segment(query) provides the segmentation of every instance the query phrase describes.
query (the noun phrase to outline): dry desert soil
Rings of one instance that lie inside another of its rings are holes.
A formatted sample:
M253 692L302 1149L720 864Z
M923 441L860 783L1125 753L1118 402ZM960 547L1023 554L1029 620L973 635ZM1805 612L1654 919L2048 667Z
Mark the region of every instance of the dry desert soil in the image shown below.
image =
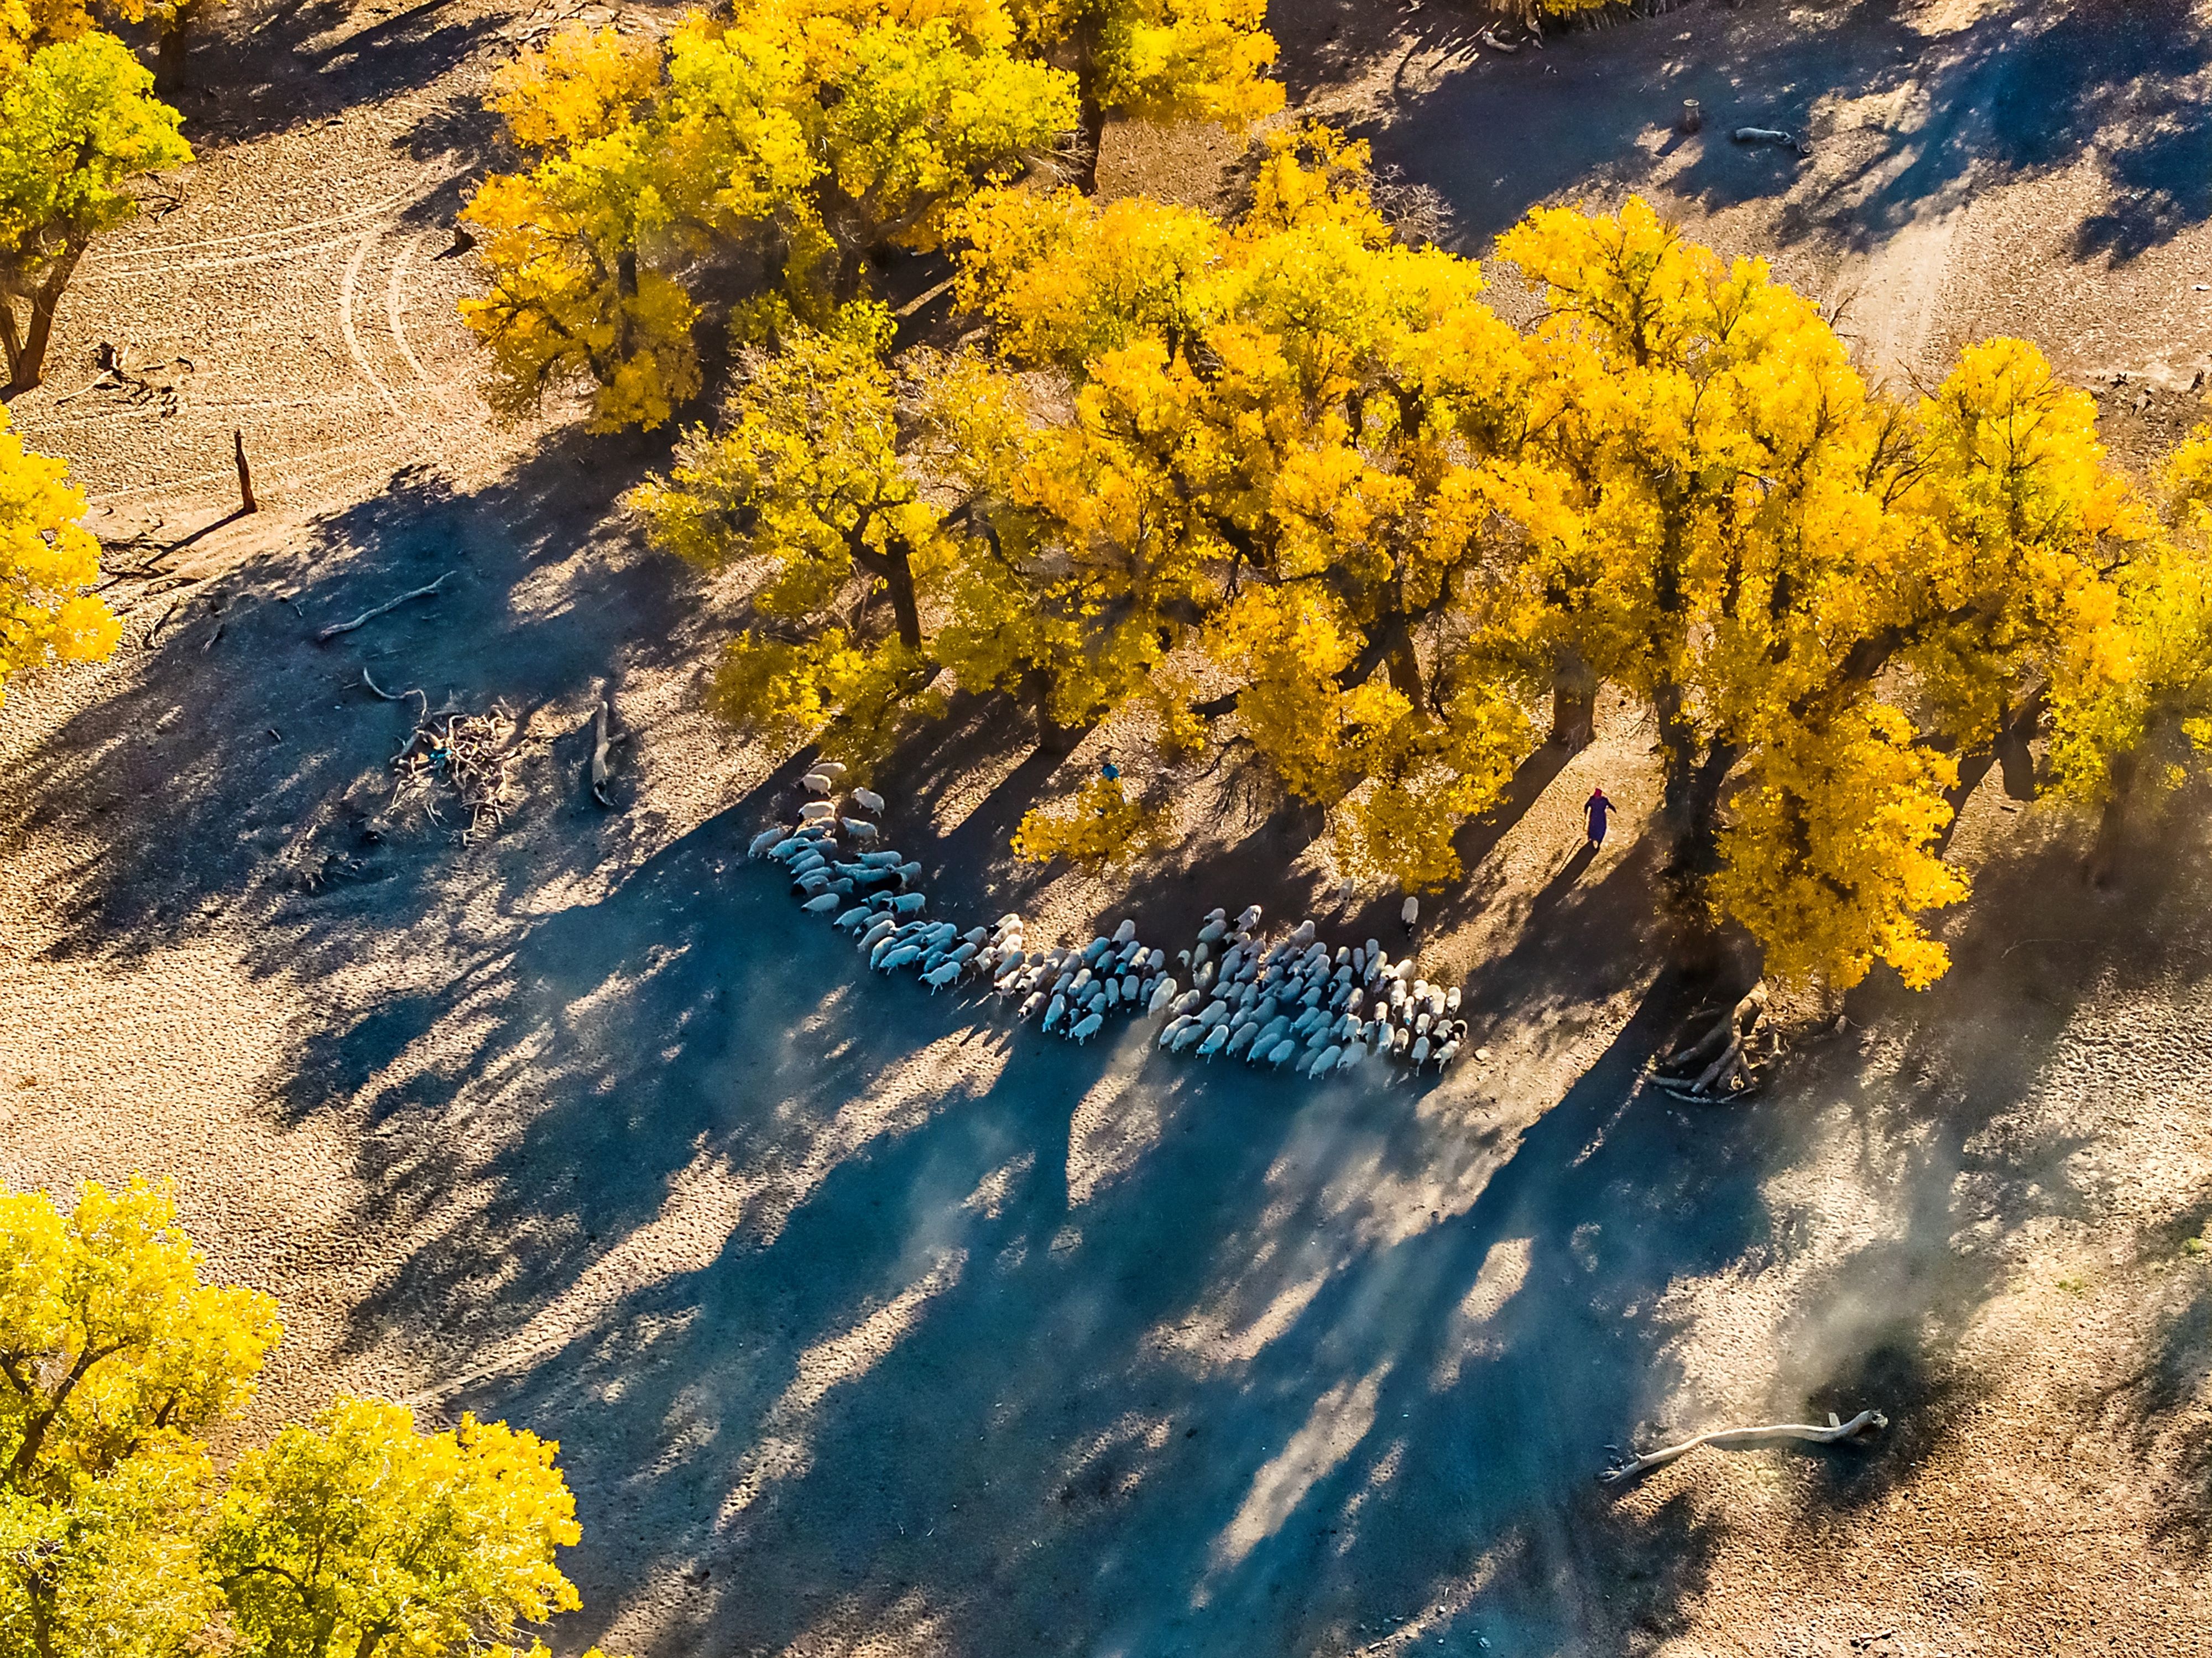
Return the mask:
M501 156L482 93L520 41L568 16L663 28L669 9L431 0L409 7L236 0L213 21L183 103L198 165L87 260L69 296L48 382L10 410L36 446L70 458L111 551L125 643L106 665L22 677L0 714L0 1177L17 1186L167 1175L217 1274L280 1296L289 1329L246 1436L356 1388L516 1420L559 1439L585 1529L559 1652L816 1655L2193 1653L2212 1649L2212 1263L2189 1246L2212 1218L2212 966L2204 798L2178 795L2100 890L2081 882L2082 824L1982 784L1954 843L1978 896L1944 922L1957 967L1926 995L1874 986L1754 1103L1692 1110L1638 1083L1691 993L1661 969L1640 819L1653 797L1650 733L1609 706L1593 749L1531 761L1503 811L1466 832L1469 877L1413 940L1430 975L1464 985L1486 1059L1422 1087L1370 1068L1326 1088L1162 1058L1132 1024L1079 1051L974 1002L872 980L742 851L803 768L714 727L696 692L739 595L647 551L614 503L666 445L586 437L564 408L520 426L491 416L453 304L476 277L448 243L462 192ZM1292 107L1351 125L1469 253L1535 202L1650 197L1716 246L1758 254L1834 308L1870 370L1924 379L1975 336L2022 333L2100 398L2115 454L2144 467L2199 416L2190 387L2212 354L2212 11L2184 0L1711 1L1502 54L1445 0L1276 0ZM1349 941L1396 926L1389 894L1336 899L1326 844L1228 754L1168 774L1136 733L1097 732L1066 761L1028 751L1002 705L968 700L944 738L890 768L889 826L950 915L1022 908L1045 938L1131 915L1163 942L1249 896ZM1183 835L1122 890L1015 870L1005 839L1025 807L1073 786L1108 743L1176 804ZM413 712L368 689L376 683L523 720L513 818L475 846L392 799L388 762ZM1611 1445L1870 1407L1891 1426L1864 1447L1699 1453L1616 1495L1593 1481ZM1113 131L1105 185L1218 197L1237 147L1212 131ZM1625 810L1601 858L1577 857L1577 800L1601 781ZM310 631L444 575L440 592L321 647ZM583 779L600 700L615 710L611 807ZM233 432L254 459L263 511L230 517ZM1726 142L1743 123L1806 133L1809 157ZM1670 129L1686 97L1709 112L1702 137ZM103 341L134 371L100 380Z

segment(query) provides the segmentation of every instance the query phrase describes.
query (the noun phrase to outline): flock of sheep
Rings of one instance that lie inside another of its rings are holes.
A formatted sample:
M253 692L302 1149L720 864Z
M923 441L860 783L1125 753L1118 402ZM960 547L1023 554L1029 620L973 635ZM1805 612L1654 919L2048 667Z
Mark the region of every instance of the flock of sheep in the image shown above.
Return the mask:
M1457 1056L1467 1035L1459 993L1415 978L1410 957L1392 963L1376 939L1329 951L1310 920L1270 946L1256 937L1261 910L1251 905L1232 922L1222 908L1210 914L1193 949L1177 951L1172 973L1166 951L1137 942L1133 920L1082 947L1029 951L1018 914L963 932L951 922L923 919L927 896L915 888L922 866L878 845L884 801L871 790L853 788L848 808L869 816L843 817L827 799L807 802L796 826L766 829L752 841L750 855L784 865L805 910L853 934L876 971L912 968L934 993L969 980L988 984L1025 1020L1042 1015L1041 1029L1086 1043L1114 1014L1167 1015L1158 1045L1172 1053L1237 1059L1316 1078L1353 1068L1374 1056L1443 1070ZM844 768L824 761L801 780L811 794L834 795Z

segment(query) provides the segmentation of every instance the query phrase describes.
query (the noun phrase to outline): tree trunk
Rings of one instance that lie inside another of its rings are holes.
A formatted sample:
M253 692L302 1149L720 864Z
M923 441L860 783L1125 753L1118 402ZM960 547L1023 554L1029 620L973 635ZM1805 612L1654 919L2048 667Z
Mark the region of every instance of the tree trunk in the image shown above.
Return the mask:
M1598 686L1596 676L1579 653L1571 647L1562 647L1556 654L1553 680L1553 716L1550 741L1576 753L1594 741L1595 713Z
M188 31L196 18L198 9L197 0L184 0L171 14L160 35L155 74L156 89L170 92L186 85L187 75Z
M2094 886L2109 886L2117 876L2137 771L2136 756L2128 753L2116 756L2110 766L2111 791L2106 801L2085 868L2086 877Z
M72 242L52 264L45 279L30 290L31 315L19 343L10 343L10 379L5 394L13 398L41 384L44 360L50 341L53 319L66 284L82 253L83 244Z
M902 643L918 653L922 647L922 636L908 549L902 541L894 540L888 550L889 574L885 581L893 606L898 635Z
M240 497L240 513L246 515L258 512L258 504L252 487L250 468L243 445L242 431L234 428L234 459Z
M1021 685L1021 698L1030 704L1036 722L1038 744L1048 754L1065 756L1080 744L1085 728L1079 726L1064 726L1050 714L1050 677L1042 669L1032 668L1024 672Z
M1075 28L1079 102L1079 121L1076 185L1085 196L1096 195L1105 115L1098 92L1098 26L1094 9L1085 6Z
M1411 633L1403 617L1393 617L1389 624L1390 631L1385 662L1392 684L1412 705L1417 720L1425 719L1428 710L1422 671Z

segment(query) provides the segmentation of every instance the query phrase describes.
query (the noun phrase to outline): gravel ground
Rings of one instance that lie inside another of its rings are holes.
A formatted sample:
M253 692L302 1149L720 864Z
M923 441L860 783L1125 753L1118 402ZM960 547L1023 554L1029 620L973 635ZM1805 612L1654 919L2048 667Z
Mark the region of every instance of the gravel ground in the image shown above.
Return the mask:
M50 386L12 405L27 434L76 463L104 536L194 539L121 587L127 643L111 665L19 682L0 716L0 1179L169 1175L218 1274L277 1293L289 1327L248 1434L354 1388L507 1416L561 1438L587 1534L568 1563L587 1600L556 1643L650 1654L2190 1652L2212 1623L2203 1535L2212 1512L2212 1266L2186 1246L2212 1217L2204 801L2146 825L2114 890L2082 887L2080 825L1979 791L1955 841L1980 896L1949 924L1958 968L1923 998L1872 990L1756 1104L1693 1114L1635 1085L1682 1000L1656 964L1641 817L1654 797L1648 732L1613 706L1585 754L1533 761L1499 820L1467 832L1470 879L1413 940L1427 971L1463 982L1489 1059L1426 1089L1375 1076L1322 1089L1158 1058L1132 1031L1079 1052L1015 1029L989 1009L873 981L740 852L799 771L703 722L695 683L732 594L645 552L608 503L657 451L488 416L450 304L471 276L445 249L460 182L485 164L483 81L520 35L555 15L459 1L406 10L234 7L204 52L182 204L99 247L69 300ZM1837 301L1873 362L1925 374L1963 337L2022 330L2104 397L2117 452L2145 463L2195 417L2186 387L2205 355L2207 195L2191 112L2212 48L2201 14L2175 6L1686 8L1508 58L1476 46L1462 12L1309 0L1277 12L1294 94L1370 132L1382 158L1443 193L1471 252L1532 201L1657 192L1694 230ZM890 820L949 914L1020 908L1047 938L1130 915L1170 944L1213 902L1317 914L1329 937L1402 938L1386 894L1339 905L1315 826L1224 756L1177 771L1113 730L1057 762L1010 744L1005 709L979 701L885 778ZM514 819L482 846L392 805L387 762L413 713L366 689L379 684L519 714ZM1182 844L1118 888L1012 869L1004 838L1029 803L1070 787L1108 743L1173 812ZM1592 1481L1609 1444L1875 1406L1893 1425L1862 1449L1699 1454L1612 1497ZM1108 183L1218 197L1231 147L1201 131L1115 142ZM611 811L582 786L590 716L606 698L623 734ZM1603 858L1577 859L1578 799L1600 780L1624 809ZM1803 164L1723 142L1751 111L1812 135ZM308 632L451 571L440 592L321 647ZM232 431L253 456L264 512L228 521ZM121 344L143 388L85 392L100 340ZM1689 95L1711 112L1702 142L1659 125Z

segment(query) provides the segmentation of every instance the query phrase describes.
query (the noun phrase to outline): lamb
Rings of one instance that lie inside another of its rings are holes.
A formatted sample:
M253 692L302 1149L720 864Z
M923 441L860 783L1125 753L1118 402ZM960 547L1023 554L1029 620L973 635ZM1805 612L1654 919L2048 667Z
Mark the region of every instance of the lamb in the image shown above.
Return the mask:
M854 804L877 817L881 817L885 809L885 803L882 796L866 787L855 787L851 793L851 799Z

